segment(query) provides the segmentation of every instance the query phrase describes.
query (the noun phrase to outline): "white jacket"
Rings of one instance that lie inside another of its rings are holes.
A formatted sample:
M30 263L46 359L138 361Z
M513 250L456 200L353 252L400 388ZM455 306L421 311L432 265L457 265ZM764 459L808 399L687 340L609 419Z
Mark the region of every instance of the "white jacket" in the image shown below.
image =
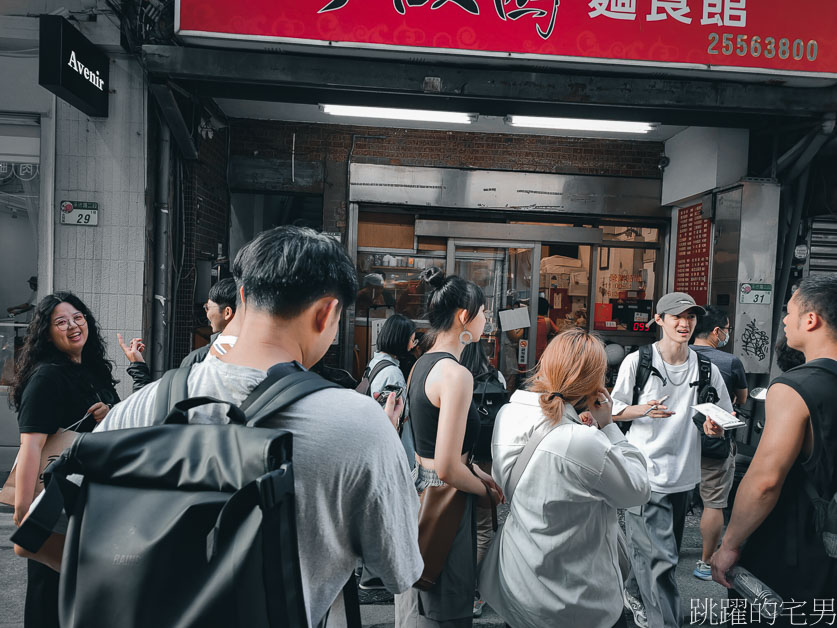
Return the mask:
M645 459L638 449L629 443L616 425L609 425L601 430L581 424L574 409L568 404L560 425L547 434L536 449L516 488L508 517L496 536L480 568L479 592L507 623L517 628L552 626L574 626L610 628L622 612L622 585L617 552L617 509L641 505L649 501L650 491ZM497 415L493 436L493 477L505 491L514 463L534 429L545 420L538 403L539 394L518 390Z

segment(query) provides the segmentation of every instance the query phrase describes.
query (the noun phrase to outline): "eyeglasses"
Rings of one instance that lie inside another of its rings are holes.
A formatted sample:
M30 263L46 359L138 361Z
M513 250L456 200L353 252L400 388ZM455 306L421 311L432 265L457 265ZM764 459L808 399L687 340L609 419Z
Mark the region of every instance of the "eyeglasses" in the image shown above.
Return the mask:
M67 331L71 321L76 327L82 327L86 326L86 318L84 314L80 313L77 313L72 316L70 320L63 318L56 319L53 323L56 328L62 331Z

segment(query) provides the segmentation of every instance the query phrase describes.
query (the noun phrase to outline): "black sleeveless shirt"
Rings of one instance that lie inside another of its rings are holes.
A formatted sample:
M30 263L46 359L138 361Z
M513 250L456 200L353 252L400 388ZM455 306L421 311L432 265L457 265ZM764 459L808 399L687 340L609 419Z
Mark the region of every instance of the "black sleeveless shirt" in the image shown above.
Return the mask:
M426 377L439 360L448 359L457 360L452 354L445 352L435 352L425 354L417 360L414 366L408 394L410 413L410 422L412 426L415 442L416 453L423 458L434 458L439 416L440 410L429 401L425 392ZM472 400L470 404L466 420L466 427L463 443L462 454L472 451L479 435L480 425L479 414Z
M832 599L837 591L837 560L827 557L821 538L815 532L813 507L805 489L805 480L810 478L820 496L829 499L837 490L837 377L822 366L833 360L818 359L790 370L772 382L786 384L801 396L808 408L813 434L813 446L811 455L806 457L803 451L789 470L776 505L762 524L750 537L743 548L740 563L787 600ZM801 611L809 614L813 608L810 602Z

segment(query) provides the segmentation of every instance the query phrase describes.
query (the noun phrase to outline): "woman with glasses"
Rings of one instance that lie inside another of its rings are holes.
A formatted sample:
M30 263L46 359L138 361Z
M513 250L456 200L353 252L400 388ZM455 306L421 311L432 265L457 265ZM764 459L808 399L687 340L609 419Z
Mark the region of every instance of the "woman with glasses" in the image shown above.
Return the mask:
M84 419L76 429L89 432L97 422L102 420L119 398L114 388L113 363L105 356L105 346L94 316L79 298L68 292L57 292L42 299L36 308L17 364L16 375L10 390L10 398L17 411L21 442L17 463L14 520L15 525L20 525L32 502L40 468L41 452L49 435L70 427ZM24 623L26 628L48 626L58 628L57 598L59 574L31 559L28 563L28 578Z

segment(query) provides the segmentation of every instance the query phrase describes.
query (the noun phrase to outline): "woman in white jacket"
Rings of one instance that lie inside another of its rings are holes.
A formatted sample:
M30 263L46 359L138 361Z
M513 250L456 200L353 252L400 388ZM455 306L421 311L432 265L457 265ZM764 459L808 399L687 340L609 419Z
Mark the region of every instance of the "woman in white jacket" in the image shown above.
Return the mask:
M546 348L528 391L518 390L497 416L492 442L494 478L507 494L513 467L530 437L542 437L513 491L508 518L495 538L480 568L479 589L485 599L512 628L559 626L602 628L624 626L621 576L619 567L617 509L643 505L650 496L645 459L612 422L611 399L603 385L607 358L601 340L578 328L557 335Z

